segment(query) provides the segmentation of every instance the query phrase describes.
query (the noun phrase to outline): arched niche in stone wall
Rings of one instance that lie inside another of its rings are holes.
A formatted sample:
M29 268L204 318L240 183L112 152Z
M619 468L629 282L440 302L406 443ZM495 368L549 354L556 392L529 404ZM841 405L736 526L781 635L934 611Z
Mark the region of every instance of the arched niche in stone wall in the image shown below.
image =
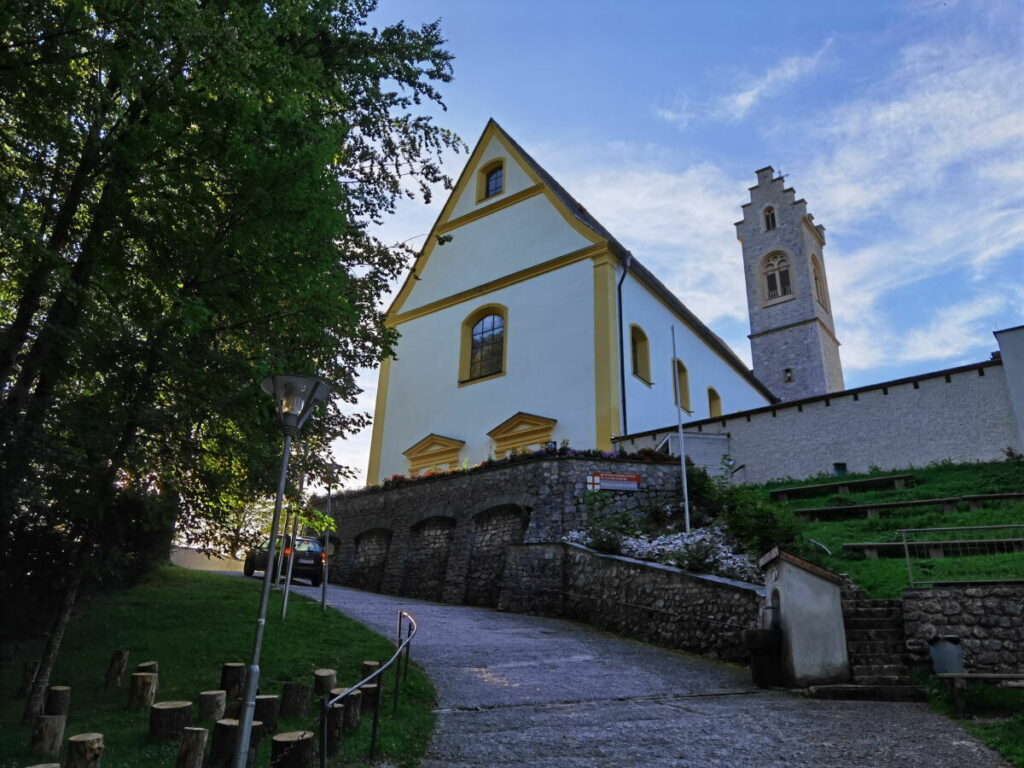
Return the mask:
M466 576L465 604L497 607L508 546L522 543L530 520L530 511L519 504L504 503L481 510L473 515L473 531L469 564Z
M387 566L391 547L392 531L384 528L374 528L362 532L354 537L355 549L354 557L348 580L350 586L373 591L379 591Z
M456 522L453 517L436 515L419 520L411 529L403 567L403 574L401 594L414 598L437 601L441 601Z

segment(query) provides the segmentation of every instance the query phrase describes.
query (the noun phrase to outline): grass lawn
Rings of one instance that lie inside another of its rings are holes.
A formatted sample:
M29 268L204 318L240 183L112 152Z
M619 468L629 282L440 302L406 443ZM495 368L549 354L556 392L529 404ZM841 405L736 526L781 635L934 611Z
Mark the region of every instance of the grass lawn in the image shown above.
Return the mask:
M127 688L103 689L103 675L113 649L130 649L129 672L140 662L157 659L161 667L158 700L186 699L197 703L199 691L218 688L222 662L249 662L259 595L259 582L163 566L137 587L83 604L70 624L51 684L72 686L71 712L64 736L93 731L105 734L104 768L174 765L178 743L156 744L147 741L148 712L126 710ZM338 685L357 683L362 660L385 660L393 654L393 643L333 610L323 616L319 604L292 594L286 624L280 623L280 594L273 592L261 662L261 693L280 693L283 681L311 681L314 668L326 667L338 670ZM380 725L379 756L399 766L415 766L425 749L433 727L434 690L425 675L413 665L403 689L397 716L391 717L392 672L386 672ZM29 731L19 724L24 700L12 700L7 693L15 689L22 657L16 655L0 683L0 768L17 768L42 762L27 750ZM331 765L367 765L370 718L364 717L361 728L345 738L344 751ZM315 729L316 717L311 708L310 717L282 720L280 730ZM264 737L257 766L269 765L269 736Z
M968 715L964 717L956 712L947 685L929 677L924 683L931 709L957 720L961 726L1001 754L1015 768L1024 768L1024 689L997 688L989 685L972 685L967 688Z

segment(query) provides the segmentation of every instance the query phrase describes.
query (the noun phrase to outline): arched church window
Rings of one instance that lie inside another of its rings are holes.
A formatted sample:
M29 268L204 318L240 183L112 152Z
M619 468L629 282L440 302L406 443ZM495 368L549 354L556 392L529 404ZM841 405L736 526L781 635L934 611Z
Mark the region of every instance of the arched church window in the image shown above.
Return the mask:
M470 383L475 381L500 375L505 372L507 316L507 309L501 305L494 304L479 308L463 322L460 361L460 384Z
M501 194L504 190L504 164L503 160L497 160L485 166L480 170L478 178L478 190L477 197L479 201Z
M722 416L722 405L720 396L713 387L708 387L708 394L709 416L713 418Z
M770 231L776 229L776 215L773 207L769 206L764 211L765 230Z
M784 254L777 253L768 255L764 263L764 276L766 292L766 299L771 300L792 294L792 289L788 261Z
M632 373L647 383L651 383L650 359L648 338L642 329L636 325L631 325L630 330Z
M692 413L688 376L688 372L686 367L681 360L675 359L673 362L674 395L675 394L674 400L676 405L688 413Z
M828 309L827 294L825 287L822 269L819 261L817 255L812 255L812 265L813 279L816 299L826 310Z

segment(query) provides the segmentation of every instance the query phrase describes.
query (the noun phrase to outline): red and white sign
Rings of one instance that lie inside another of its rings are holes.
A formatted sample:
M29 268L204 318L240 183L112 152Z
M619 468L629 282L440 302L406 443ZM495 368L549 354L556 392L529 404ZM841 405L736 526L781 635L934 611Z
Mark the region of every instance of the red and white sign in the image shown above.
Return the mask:
M587 476L587 490L596 491L604 490L633 491L638 491L641 478L639 474L632 474L597 472Z

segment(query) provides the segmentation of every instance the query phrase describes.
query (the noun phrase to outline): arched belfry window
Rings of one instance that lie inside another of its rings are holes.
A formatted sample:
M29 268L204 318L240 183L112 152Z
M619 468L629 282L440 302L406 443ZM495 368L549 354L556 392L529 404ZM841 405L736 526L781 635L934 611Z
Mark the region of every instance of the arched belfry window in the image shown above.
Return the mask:
M823 271L819 260L816 255L811 255L812 267L815 296L818 302L828 311L827 292L824 281Z
M722 416L722 405L720 396L713 387L708 387L708 394L709 416L713 418Z
M462 332L459 379L461 385L504 374L506 370L506 351L507 311L505 307L496 304L479 308L463 321Z
M785 255L781 253L774 253L765 258L763 270L766 300L776 299L793 294L788 261Z
M647 383L651 383L650 358L648 337L638 325L631 325L630 330L632 373Z
M692 413L688 375L688 370L681 360L675 359L673 362L674 369L673 374L674 400L676 405L688 413Z
M773 207L769 206L764 211L765 230L770 231L776 229L776 215Z

